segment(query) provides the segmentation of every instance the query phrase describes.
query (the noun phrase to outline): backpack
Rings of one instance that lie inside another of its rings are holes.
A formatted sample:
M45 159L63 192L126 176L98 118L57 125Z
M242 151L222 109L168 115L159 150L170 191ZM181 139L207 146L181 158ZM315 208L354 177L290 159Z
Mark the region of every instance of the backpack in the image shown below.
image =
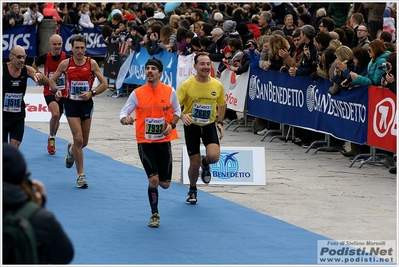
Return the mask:
M16 211L3 211L3 264L29 264L38 263L38 255L36 237L33 227L29 221L29 219L36 211L40 209L40 206L32 201L29 201Z

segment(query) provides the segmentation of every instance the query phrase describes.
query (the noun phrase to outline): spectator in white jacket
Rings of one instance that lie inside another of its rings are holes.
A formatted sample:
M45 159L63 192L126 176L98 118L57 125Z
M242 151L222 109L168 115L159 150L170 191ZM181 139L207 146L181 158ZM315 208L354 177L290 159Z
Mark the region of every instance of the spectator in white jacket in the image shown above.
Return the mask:
M94 24L91 22L90 15L90 7L88 3L83 3L81 7L81 15L79 21L79 25L80 25L84 28L94 28Z
M39 8L37 3L31 3L28 9L24 14L24 18L23 25L32 25L40 23L43 20L44 16L39 12Z

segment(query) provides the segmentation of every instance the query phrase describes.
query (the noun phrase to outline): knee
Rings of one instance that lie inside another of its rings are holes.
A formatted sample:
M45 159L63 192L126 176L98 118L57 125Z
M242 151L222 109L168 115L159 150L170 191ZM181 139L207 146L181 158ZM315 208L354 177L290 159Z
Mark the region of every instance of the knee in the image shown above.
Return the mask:
M170 182L161 182L160 180L159 185L164 189L168 189L170 185Z
M208 164L213 164L219 161L219 155L209 155L208 157L207 155L207 160Z
M74 145L78 146L79 147L83 147L87 145L87 144L88 143L84 144L84 140L82 136L75 136L74 139Z
M56 111L52 113L52 118L58 121L60 118L60 112L58 111Z

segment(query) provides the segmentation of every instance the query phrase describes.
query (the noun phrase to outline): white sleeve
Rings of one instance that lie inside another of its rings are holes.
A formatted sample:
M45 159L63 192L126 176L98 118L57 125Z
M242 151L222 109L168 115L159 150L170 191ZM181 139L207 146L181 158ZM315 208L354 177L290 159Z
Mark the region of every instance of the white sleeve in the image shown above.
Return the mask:
M177 97L175 89L173 88L171 96L170 101L172 105L173 110L173 114L178 115L180 118L181 114L181 109L180 104Z
M127 117L130 116L132 112L136 109L138 105L138 101L134 91L130 94L130 95L128 99L122 109L119 116L119 122L123 117Z

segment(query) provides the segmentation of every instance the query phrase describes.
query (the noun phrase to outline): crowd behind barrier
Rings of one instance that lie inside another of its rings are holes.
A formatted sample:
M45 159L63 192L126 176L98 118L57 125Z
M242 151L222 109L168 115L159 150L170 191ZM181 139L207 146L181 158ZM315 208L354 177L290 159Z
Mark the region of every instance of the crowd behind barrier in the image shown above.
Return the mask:
M333 96L329 94L330 81L318 78L316 82L313 75L290 77L287 72L283 73L269 69L268 62L273 62L272 57L263 62L266 41L262 40L276 33L283 36L293 34L296 28L306 25L313 25L315 35L326 27L330 17L336 26L350 25L354 29L359 26L353 25L352 14L362 14L363 24L368 27L370 40L376 39L379 29L390 33L391 42L386 42L387 48L396 50L396 42L391 48L388 44L396 40L396 29L392 29L392 18L396 19L396 4L344 4L340 5L315 3L310 5L285 3L280 5L273 3L234 5L234 11L230 4L182 4L170 13L164 13L165 5L147 4L122 5L119 9L109 10L107 20L97 21L94 27L84 28L71 24L59 23L56 29L63 38L63 51L71 53L69 40L74 34L81 33L87 37L87 54L104 57L104 73L106 77L116 79L116 87L120 88L124 84L141 85L144 81L143 62L154 55L160 58L165 64L162 81L177 88L182 81L193 74L192 57L195 44L186 45L183 55L178 42L179 51L174 48L176 34L169 35L169 43L161 44L160 28L151 27L160 21L178 29L185 26L196 35L204 34L211 37L210 43L199 43L198 51L214 46L216 54L210 54L213 59L221 60L220 54L229 55L222 48L228 44L227 39L239 38L244 39L245 34L239 31L244 23L253 34L251 41L253 46L258 46L260 65L265 69L259 69L258 64L251 54L251 67L247 72L237 75L239 66L231 65L232 69L221 73L220 79L225 86L229 109L241 112L245 109L246 101L249 114L262 118L296 126L303 127L330 134L338 138L361 144L371 144L370 136L377 136L372 140L387 139L387 135L396 136L396 113L392 112L396 107L396 98L392 96L380 99L384 104L371 102L369 95L382 90L369 87L367 94L360 93L367 90L367 85L348 91L341 91ZM36 31L36 25L14 26L3 30L3 57L7 58L10 48L17 43L25 48L28 57L34 57L44 43L40 41L45 34ZM121 31L139 32L134 36L144 36L144 43L137 52L129 51L130 55L124 63L119 60L121 45L117 43L109 43L103 29L105 24ZM341 40L341 45L350 37L355 41L357 36L342 37L342 31L332 28L330 35ZM115 8L115 4L108 4L104 7L97 5L97 20L107 13L105 9ZM395 146L377 144L381 147L396 152L396 142L392 142ZM292 14L293 23L287 25L285 17L288 13ZM248 54L247 41L238 50ZM213 77L218 69L219 62L213 61ZM327 47L318 47L317 56L321 56ZM212 29L221 28L220 34ZM196 21L201 21L198 31ZM370 123L372 111L374 123ZM386 127L392 130L383 131Z

